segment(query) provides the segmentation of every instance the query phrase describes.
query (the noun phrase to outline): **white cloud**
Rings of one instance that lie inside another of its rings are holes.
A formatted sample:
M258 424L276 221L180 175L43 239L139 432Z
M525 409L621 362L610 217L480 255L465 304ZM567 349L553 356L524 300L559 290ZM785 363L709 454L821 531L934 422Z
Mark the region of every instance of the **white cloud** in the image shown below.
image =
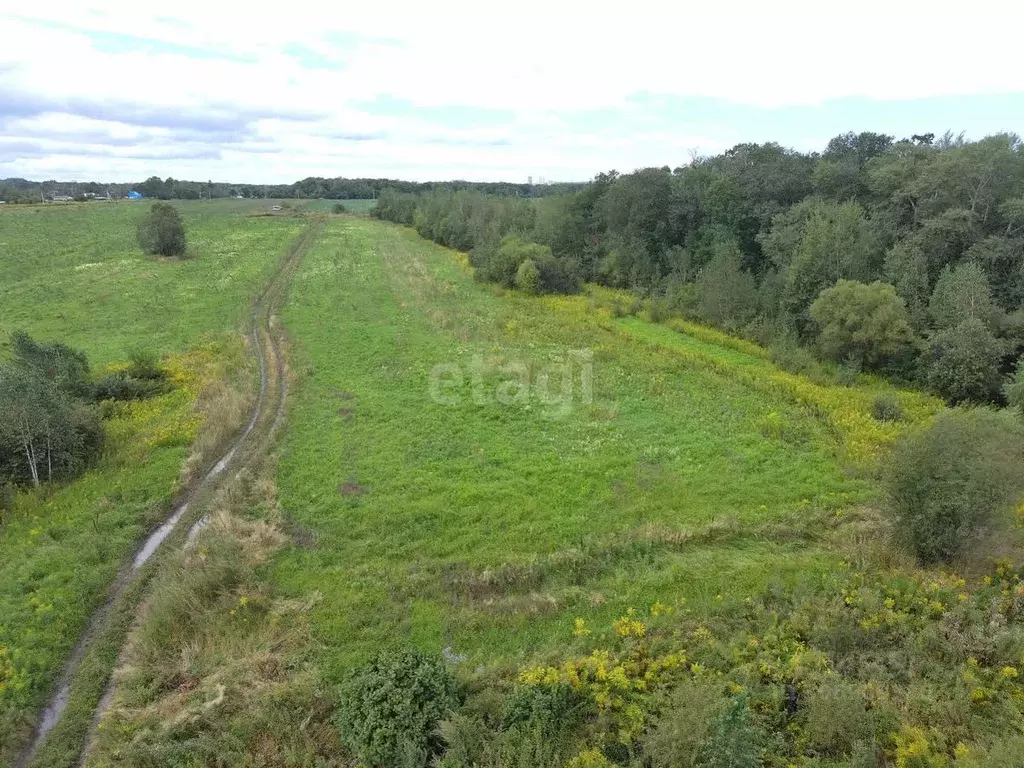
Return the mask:
M528 174L583 179L603 168L684 162L690 148L717 152L752 129L695 134L686 125L670 131L629 99L639 93L711 98L763 108L816 104L852 96L889 100L977 94L1023 94L1024 77L1016 59L1020 11L1000 7L996 18L978 3L954 13L907 3L862 3L832 14L819 3L733 3L696 10L692 4L520 2L490 13L483 4L389 2L385 7L296 1L270 6L181 0L162 8L139 2L53 2L0 13L5 38L0 57L0 138L0 175L44 176L58 172L134 179L153 174L252 181L290 181L306 175L389 175L416 178L522 178ZM442 120L431 109L451 107L512 111L511 120L498 125ZM630 129L569 124L565 118L580 110L617 110ZM420 107L395 116L373 114L363 105L382 95ZM115 163L97 162L106 135ZM796 126L791 143L806 135Z

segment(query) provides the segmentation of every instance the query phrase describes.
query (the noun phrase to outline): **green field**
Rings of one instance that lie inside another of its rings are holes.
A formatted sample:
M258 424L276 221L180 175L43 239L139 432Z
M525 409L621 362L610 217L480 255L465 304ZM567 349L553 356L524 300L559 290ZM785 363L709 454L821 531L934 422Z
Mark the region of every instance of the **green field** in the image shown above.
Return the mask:
M276 578L291 594L316 589L324 595L315 619L333 675L383 644L412 643L437 649L449 646L475 664L510 663L558 648L576 616L599 624L658 601L707 608L717 599L760 592L768 582L812 581L839 566L836 555L780 532L874 500L873 485L847 476L826 426L807 410L645 340L645 323L612 320L588 311L585 297L532 299L482 288L450 251L428 244L410 231L369 221L336 223L309 256L296 279L285 322L297 341L297 368L310 372L294 399L294 419L284 444L279 484L283 506L317 538L316 548L291 550L277 565ZM575 364L576 395L564 414L532 395L522 404L501 404L494 396L506 363L523 363L535 380L543 365L582 349L593 352L593 400L581 402L581 369ZM430 373L435 364L459 364L467 377L457 405L437 404L429 394ZM732 531L712 546L673 547L672 537L719 526ZM770 374L767 362L704 343L723 363L739 359ZM480 385L492 402L472 401L474 357L490 366ZM765 438L766 421L785 425L784 435Z
M202 333L237 329L251 299L269 273L285 244L302 229L301 218L247 215L263 211L269 201L229 201L178 203L189 224L189 248L196 258L166 262L141 254L136 243L136 223L149 206L142 203L101 203L60 207L13 207L0 211L0 258L4 259L0 287L0 342L5 348L11 330L21 328L42 339L59 339L85 351L96 366L124 359L129 348L141 344L160 353L184 351L194 345Z
M165 509L203 419L194 404L209 383L250 375L238 337L254 297L301 231L317 234L299 261L282 314L293 383L273 456L243 472L215 499L216 518L191 551L166 557L123 657L113 701L85 765L357 765L337 724L338 684L381 649L414 648L443 657L467 690L467 700L445 732L451 752L444 767L599 766L671 766L672 743L713 717L693 702L743 701L768 766L1010 766L1021 749L1024 585L1008 565L967 576L918 568L893 542L876 473L894 441L941 410L940 401L864 376L851 385L786 372L759 346L677 318L657 324L627 295L589 286L582 295L533 297L475 282L465 255L434 245L407 229L360 216L320 216L324 229L305 230L303 215L330 201L314 201L268 216L267 200L183 204L194 259L166 262L137 254L132 237L142 205L74 206L0 211L4 267L2 333L18 327L83 348L98 365L118 363L137 344L159 351L180 387L157 399L122 407L107 424L112 444L97 466L75 482L46 493L23 493L0 536L0 740L23 738L85 620L141 534ZM588 715L572 729L527 744L505 731L509 711L560 687L573 690ZM898 400L903 420L879 421L871 412L880 393ZM62 755L39 765L74 765L77 745Z
M86 352L95 369L125 360L130 349L141 347L161 355L178 386L172 392L152 400L118 406L107 423L108 445L98 464L75 482L49 489L20 493L14 510L0 524L0 757L8 759L10 746L29 729L64 660L114 576L145 532L166 515L168 503L179 484L190 445L204 421L195 404L203 389L230 376L250 375L239 334L247 323L249 306L288 244L303 227L302 219L283 217L249 217L256 209L250 201L180 204L188 225L191 260L164 261L142 255L135 243L135 224L148 205L123 203L0 209L0 350L6 349L11 331L22 328L41 340L60 340Z

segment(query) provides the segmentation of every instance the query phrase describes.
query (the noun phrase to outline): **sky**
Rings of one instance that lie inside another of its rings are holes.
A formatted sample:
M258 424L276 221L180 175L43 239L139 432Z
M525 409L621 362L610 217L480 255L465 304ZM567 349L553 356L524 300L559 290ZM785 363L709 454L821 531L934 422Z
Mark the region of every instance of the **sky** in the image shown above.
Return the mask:
M846 4L807 2L571 2L524 0L500 4L457 2L234 2L207 0L16 3L0 1L0 178L135 181L152 176L251 183L288 183L308 176L385 177L419 180L583 181L602 171L685 164L694 156L716 154L738 143L774 141L801 151L821 150L838 132L872 130L896 136L951 130L975 138L1001 131L1024 132L1024 71L1018 51L1024 10L1014 3L931 4L891 2Z

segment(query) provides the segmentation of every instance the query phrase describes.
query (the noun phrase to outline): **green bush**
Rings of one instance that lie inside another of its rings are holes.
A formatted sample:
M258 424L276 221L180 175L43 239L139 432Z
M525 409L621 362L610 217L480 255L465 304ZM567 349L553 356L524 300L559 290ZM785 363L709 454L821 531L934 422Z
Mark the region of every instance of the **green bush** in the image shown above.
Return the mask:
M0 481L0 524L4 521L9 513L13 511L14 507L15 496L13 487L6 482Z
M878 421L891 422L902 421L905 415L901 404L895 395L889 393L877 395L872 402L872 414L874 419Z
M1003 392L1009 406L1013 408L1024 418L1024 356L1018 360L1013 375L1007 378L1003 388Z
M938 331L931 336L923 358L924 378L928 387L954 404L966 402L990 403L997 397L1001 386L1000 366L1006 352L1005 343L996 337L983 322L975 318L969 318L959 325Z
M922 563L949 561L956 557L972 539L1007 522L1010 510L1024 490L1024 472L1020 462L1024 444L1019 428L1000 413L984 409L956 409L939 414L929 426L904 438L896 447L888 463L886 483L890 499L890 508L899 532Z
M871 744L874 740L874 726L863 696L857 686L841 679L827 681L807 694L806 707L807 713L806 734L817 752L840 758L852 754L859 744Z
M904 301L897 294L893 286L882 282L866 284L850 280L841 280L833 286L822 291L810 308L810 315L818 329L817 343L824 357L835 361L852 360L858 368L879 369L912 355L915 337Z
M517 270L515 278L515 287L519 290L529 295L534 296L538 295L541 291L541 276L536 264L532 259L528 259L521 264Z
M347 210L344 204L340 202L335 202L332 207L332 213L339 214L346 213Z
M170 204L159 202L154 204L140 222L138 229L138 239L140 246L145 253L167 256L184 255L186 251L186 234L183 219L177 208Z
M146 399L166 391L167 385L163 379L151 378L139 378L132 376L126 371L117 371L100 377L94 384L93 397L96 401L115 400L124 401Z
M745 694L740 694L730 699L718 717L710 738L701 750L697 765L707 768L758 768L760 764L761 744L762 736L753 723Z
M163 370L160 366L160 357L151 350L141 347L136 347L129 351L129 361L128 374L132 377L142 379L163 379L165 375Z
M390 768L401 765L423 768L440 752L443 745L438 732L439 723L450 716L461 701L461 688L440 657L413 650L382 652L366 665L353 671L341 688L337 722L342 740L365 764L374 768Z
M688 681L675 690L652 728L646 734L643 745L645 757L649 759L652 768L689 768L699 765L701 752L712 737L716 722L723 711L726 701L717 686L704 682Z

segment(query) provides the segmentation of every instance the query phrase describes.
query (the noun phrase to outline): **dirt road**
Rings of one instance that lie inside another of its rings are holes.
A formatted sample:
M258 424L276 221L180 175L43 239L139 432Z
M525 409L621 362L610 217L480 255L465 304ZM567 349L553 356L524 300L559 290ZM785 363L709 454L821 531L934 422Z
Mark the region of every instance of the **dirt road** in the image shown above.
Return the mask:
M114 617L138 605L143 591L137 588L141 580L149 581L154 569L145 567L170 537L180 545L192 541L207 521L205 508L226 479L259 460L268 448L283 415L287 390L287 378L281 346L283 331L273 321L285 299L293 277L305 252L323 228L324 219L311 220L285 253L272 278L254 302L251 317L251 350L259 365L259 393L247 424L230 446L199 481L181 492L165 522L151 532L112 584L106 601L93 615L66 663L58 684L41 714L33 738L26 744L15 763L16 768L28 768L46 747L47 740L61 725L65 711L75 695L79 671L91 648L108 632L116 632ZM79 763L84 756L84 749L89 732L105 709L111 697L108 683L100 700L93 699L93 717L69 725L62 741L66 745L70 739L80 745ZM183 541L178 532L184 521L191 525Z

